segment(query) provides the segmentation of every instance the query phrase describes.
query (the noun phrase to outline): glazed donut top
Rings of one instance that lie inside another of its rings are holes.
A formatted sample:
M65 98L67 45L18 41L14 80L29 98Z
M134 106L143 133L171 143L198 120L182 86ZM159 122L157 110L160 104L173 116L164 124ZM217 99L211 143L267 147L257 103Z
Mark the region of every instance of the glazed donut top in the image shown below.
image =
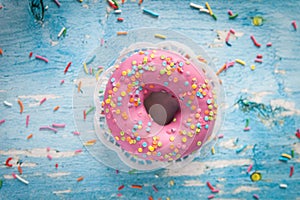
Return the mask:
M111 133L120 147L127 152L133 155L146 160L172 161L186 156L198 149L204 144L212 133L217 113L217 107L214 94L210 82L205 75L205 71L201 70L186 58L177 53L167 50L151 49L153 50L138 51L133 53L119 62L107 83L102 104L103 112L105 114L107 125ZM170 123L163 125L156 123L144 107L144 101L153 93L158 92L166 93L175 98L179 106L178 110L174 115Z

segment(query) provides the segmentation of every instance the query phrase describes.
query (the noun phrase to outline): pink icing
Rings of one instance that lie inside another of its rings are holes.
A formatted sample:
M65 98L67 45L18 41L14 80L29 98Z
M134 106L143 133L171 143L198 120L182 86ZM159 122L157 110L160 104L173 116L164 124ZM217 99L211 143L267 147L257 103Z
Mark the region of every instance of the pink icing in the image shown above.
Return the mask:
M122 149L131 154L140 158L149 160L172 161L186 156L199 149L207 140L212 133L217 112L217 107L211 86L205 76L204 72L198 68L186 58L176 53L165 50L149 50L134 53L120 63L115 69L107 84L102 105L106 119L107 125L115 139ZM178 101L181 109L176 113L172 122L164 126L155 123L143 105L143 100L153 92L159 92L162 91L172 94Z

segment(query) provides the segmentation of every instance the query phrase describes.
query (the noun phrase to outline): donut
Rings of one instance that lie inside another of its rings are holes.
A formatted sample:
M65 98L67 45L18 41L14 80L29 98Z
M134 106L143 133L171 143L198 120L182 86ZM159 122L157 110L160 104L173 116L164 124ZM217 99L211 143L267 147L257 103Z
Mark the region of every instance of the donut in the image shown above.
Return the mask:
M205 76L205 71L187 57L180 54L174 51L156 48L135 51L114 65L114 69L108 80L101 103L102 109L102 113L105 117L106 122L108 129L121 149L137 158L145 160L160 161L166 162L173 161L183 158L198 150L208 139L212 134L217 114L218 107L216 101L216 96L209 79Z

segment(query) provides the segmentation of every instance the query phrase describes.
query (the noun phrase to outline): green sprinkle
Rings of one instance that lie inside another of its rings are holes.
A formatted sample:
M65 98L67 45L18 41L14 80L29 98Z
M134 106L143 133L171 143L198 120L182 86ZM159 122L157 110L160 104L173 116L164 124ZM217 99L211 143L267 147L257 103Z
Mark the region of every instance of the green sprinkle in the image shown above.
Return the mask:
M63 32L63 35L65 38L67 31L66 27Z
M294 150L291 150L291 155L293 159L294 156Z
M135 169L133 169L129 171L128 174L133 174L138 171Z
M248 127L249 125L249 119L246 119L246 123L245 127Z
M3 184L3 180L1 178L0 180L0 189L1 189Z
M216 18L215 14L212 14L212 18L213 16L214 20L217 20L217 16Z
M87 115L95 109L95 107L91 107L91 108L88 109L90 110L87 110L86 115Z
M234 18L238 17L238 13L234 14L236 15L229 16L229 19L236 19Z

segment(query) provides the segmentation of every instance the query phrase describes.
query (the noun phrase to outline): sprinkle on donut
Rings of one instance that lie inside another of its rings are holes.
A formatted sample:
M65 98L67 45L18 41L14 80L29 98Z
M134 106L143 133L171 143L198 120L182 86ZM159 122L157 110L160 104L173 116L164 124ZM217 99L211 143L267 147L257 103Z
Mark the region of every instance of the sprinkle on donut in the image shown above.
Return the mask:
M208 139L212 132L217 112L217 106L212 86L204 71L194 64L188 59L174 52L165 50L147 50L136 52L128 56L118 63L107 84L102 104L103 112L106 118L107 125L118 144L122 149L131 154L140 158L150 160L170 161L179 159L188 155L199 149L204 142ZM161 125L151 113L147 111L144 104L146 100L156 93L164 98L155 98L156 104L152 107L161 119L165 114L167 118L169 113L164 111L171 104L177 104L179 108L174 114L168 123Z

